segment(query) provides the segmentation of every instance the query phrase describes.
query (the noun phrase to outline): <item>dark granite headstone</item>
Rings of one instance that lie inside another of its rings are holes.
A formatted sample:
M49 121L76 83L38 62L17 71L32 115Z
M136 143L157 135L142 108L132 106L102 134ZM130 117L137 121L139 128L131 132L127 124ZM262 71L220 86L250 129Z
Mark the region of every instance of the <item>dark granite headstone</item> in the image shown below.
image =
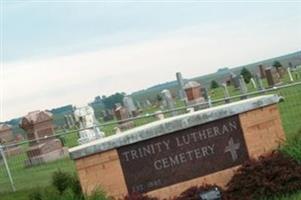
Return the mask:
M269 87L272 87L280 83L280 77L276 70L271 67L270 67L266 69L265 72L267 80Z
M264 65L259 65L260 78L263 79L266 77L265 70L266 69L262 66Z

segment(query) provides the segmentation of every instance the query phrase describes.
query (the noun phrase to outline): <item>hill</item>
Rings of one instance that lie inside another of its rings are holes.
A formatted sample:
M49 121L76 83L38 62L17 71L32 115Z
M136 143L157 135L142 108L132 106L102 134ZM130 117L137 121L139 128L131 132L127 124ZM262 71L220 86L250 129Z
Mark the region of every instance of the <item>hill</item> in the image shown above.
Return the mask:
M219 82L223 82L226 77L230 75L231 72L235 74L239 74L242 68L245 67L251 71L252 73L256 73L260 64L266 67L272 66L273 62L277 60L285 67L289 67L290 65L295 66L301 65L301 51L300 51L286 55L268 59L261 61L231 68L220 68L217 72L206 75L194 77L189 80L197 81L207 88L209 87L212 80L215 80ZM149 88L132 93L133 98L137 101L145 101L148 99L154 101L156 97L161 91L165 89L169 89L176 96L178 91L179 87L176 80L156 85Z

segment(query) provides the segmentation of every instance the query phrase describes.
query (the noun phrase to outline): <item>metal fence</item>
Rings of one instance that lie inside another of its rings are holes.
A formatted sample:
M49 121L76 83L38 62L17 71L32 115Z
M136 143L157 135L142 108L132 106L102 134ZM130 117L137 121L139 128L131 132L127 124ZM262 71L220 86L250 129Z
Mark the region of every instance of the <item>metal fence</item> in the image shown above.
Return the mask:
M16 144L12 144L0 147L0 193L46 186L50 185L51 177L52 173L59 170L75 173L75 166L73 161L67 156L55 161L43 162L32 164L28 163L28 151L30 147L29 143L36 142L33 140L29 141L24 141ZM294 83L259 91L255 91L242 95L237 95L224 98L221 96L215 95L217 99L209 99L209 106L216 106L231 102L238 101L242 98L249 98L265 94L277 94L283 97L283 101L278 105L281 115L283 126L288 139L293 138L296 133L301 129L301 82ZM105 132L107 136L115 134L117 125L123 122L132 122L135 127L139 126L159 120L158 117L158 113L145 113L137 117L121 121L115 121L104 123L99 125L101 130ZM78 145L77 141L80 129L76 129L62 130L58 130L53 137L61 141L67 149L68 148ZM189 108L197 105L193 105L191 106L180 106L172 110L163 110L162 113L166 119L175 115L180 115L189 112Z

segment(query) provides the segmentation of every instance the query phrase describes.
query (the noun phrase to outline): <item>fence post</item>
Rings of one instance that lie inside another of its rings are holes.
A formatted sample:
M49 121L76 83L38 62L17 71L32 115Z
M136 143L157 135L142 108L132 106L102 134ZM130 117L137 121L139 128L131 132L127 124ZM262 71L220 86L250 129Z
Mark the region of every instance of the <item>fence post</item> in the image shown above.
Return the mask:
M13 192L17 191L16 190L11 174L6 158L3 146L1 144L0 146L0 154L3 160L6 170L7 174L9 178L9 179Z

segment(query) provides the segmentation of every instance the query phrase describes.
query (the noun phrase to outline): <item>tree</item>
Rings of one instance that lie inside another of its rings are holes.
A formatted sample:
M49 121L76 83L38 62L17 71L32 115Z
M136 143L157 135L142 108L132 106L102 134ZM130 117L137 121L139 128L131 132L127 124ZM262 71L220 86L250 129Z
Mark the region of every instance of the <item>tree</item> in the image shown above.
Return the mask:
M274 69L275 67L280 77L282 77L281 68L283 67L281 63L278 61L274 61L273 65Z
M248 84L250 81L252 77L252 75L250 71L246 68L244 67L241 71L241 73L240 73L243 77L245 82Z
M113 109L116 103L122 103L123 101L123 99L125 95L125 93L116 93L107 97L106 96L102 96L102 101L105 106L106 109Z
M278 70L278 69L282 67L282 64L278 61L274 61L273 66L274 67Z
M161 102L163 99L161 95L159 94L157 94L156 98L158 102Z
M219 87L219 83L218 85L217 81L213 80L211 82L211 89L215 89Z

